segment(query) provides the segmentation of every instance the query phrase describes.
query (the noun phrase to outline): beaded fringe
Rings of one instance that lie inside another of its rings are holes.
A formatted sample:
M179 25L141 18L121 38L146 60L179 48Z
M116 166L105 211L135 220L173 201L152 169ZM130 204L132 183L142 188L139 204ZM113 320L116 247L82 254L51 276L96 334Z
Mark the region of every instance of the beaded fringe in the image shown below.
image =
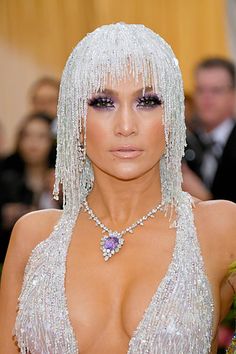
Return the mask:
M152 86L154 90L162 99L164 108L163 121L165 129L166 151L160 162L160 172L162 191L162 200L165 205L170 204L172 207L177 204L182 181L181 160L184 153L185 142L184 97L182 80L178 62L170 46L158 35L143 25L116 23L118 24L105 25L88 34L74 49L69 57L62 75L58 107L58 131L57 144L56 177L53 194L56 199L59 193L59 184L62 183L63 195L63 204L66 209L78 211L82 202L93 187L93 171L88 157L81 173L78 149L81 144L81 132L83 131L85 143L86 141L86 127L87 103L94 93L104 89L108 83L113 85L123 79L128 80L132 75L136 82L141 76L143 84L143 88Z

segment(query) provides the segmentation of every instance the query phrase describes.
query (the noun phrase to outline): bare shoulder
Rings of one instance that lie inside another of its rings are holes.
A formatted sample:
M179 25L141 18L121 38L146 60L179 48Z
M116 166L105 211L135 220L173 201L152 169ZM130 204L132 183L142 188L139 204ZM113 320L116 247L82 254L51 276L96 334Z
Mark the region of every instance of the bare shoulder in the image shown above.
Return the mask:
M59 220L62 214L62 210L54 209L49 209L45 210L41 210L28 213L18 219L14 226L11 236L9 248L8 252L12 252L17 253L20 255L23 262L27 260L33 248L39 243L48 237Z
M30 231L34 231L37 233L43 232L44 230L48 230L54 223L58 221L63 211L58 209L43 209L45 210L40 210L31 212L24 215L20 218L18 220L15 224L14 229L29 228Z
M47 210L43 210L31 212L26 214L17 220L14 226L11 234L10 241L3 267L2 280L5 279L6 283L10 282L12 277L15 277L14 282L21 283L26 265L32 251L40 242L49 237L53 229L60 217L63 211L55 209L49 209Z
M228 262L236 260L236 204L230 201L224 200L218 200L202 201L194 198L195 205L194 209L194 214L196 226L199 231L204 237L210 246L219 248L221 251L222 257L224 257L224 252L226 257L230 257L229 258Z
M195 217L203 221L207 221L207 225L215 229L221 231L221 228L228 231L235 231L236 221L236 204L230 201L226 200L216 200L202 201L198 199L194 198L195 205L194 209Z
M22 286L25 268L26 265L32 250L36 245L48 237L59 220L62 214L62 210L52 209L48 209L29 213L21 217L15 224L11 235L10 242L3 268L1 280L0 295L0 353L18 353L19 351L12 337L12 329L15 322L18 299Z

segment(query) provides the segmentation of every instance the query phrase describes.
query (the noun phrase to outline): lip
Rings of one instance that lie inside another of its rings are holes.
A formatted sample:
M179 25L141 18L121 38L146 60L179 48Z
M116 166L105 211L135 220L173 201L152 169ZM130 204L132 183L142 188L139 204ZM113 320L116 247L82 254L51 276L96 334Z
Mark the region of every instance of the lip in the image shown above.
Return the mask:
M110 152L115 156L124 159L131 159L140 156L143 152L143 150L137 147L129 145L121 146L119 146L110 150Z

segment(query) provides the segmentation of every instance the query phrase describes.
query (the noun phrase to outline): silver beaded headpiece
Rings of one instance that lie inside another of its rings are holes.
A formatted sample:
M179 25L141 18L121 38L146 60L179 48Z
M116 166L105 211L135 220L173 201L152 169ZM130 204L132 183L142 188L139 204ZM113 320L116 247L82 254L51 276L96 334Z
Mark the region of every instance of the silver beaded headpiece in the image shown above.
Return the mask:
M185 141L184 98L182 80L178 62L170 46L158 35L143 25L117 23L102 26L86 36L79 42L70 55L64 69L61 81L58 109L57 155L55 177L56 177L53 194L55 199L58 198L60 182L62 184L64 209L77 212L80 208L82 202L93 187L94 176L91 164L86 154L86 121L88 100L95 93L105 88L108 81L111 85L123 79L128 79L132 75L137 82L141 75L144 87L151 87L162 98L164 110L163 119L165 131L166 150L160 162L160 172L162 191L162 201L166 204L176 205L181 187L182 180L181 165L181 160L184 153ZM83 131L83 142L81 135Z

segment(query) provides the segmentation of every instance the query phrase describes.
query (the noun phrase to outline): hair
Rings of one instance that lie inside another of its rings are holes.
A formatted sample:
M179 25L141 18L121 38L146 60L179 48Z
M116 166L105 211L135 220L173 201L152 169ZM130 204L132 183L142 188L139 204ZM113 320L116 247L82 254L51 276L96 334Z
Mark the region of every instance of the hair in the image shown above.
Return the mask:
M178 63L170 46L158 35L143 25L118 23L102 26L86 36L80 41L69 56L62 75L60 90L57 117L58 115L57 145L56 176L53 194L56 200L59 192L59 182L63 188L63 206L66 210L78 212L81 204L93 187L93 172L91 164L86 152L86 123L88 99L95 93L104 89L107 83L114 84L125 78L129 79L131 74L137 82L141 75L144 88L150 86L159 94L163 103L163 122L165 129L165 135L166 147L165 152L160 162L160 172L162 192L162 201L165 205L178 203L180 194L182 181L181 162L186 142L185 135L184 108L184 97L182 79ZM79 149L82 143L81 138L82 130L84 135L85 164L81 167L81 162Z
M234 90L236 87L236 71L235 66L233 62L227 59L216 57L213 58L207 58L201 61L196 67L195 72L197 73L199 70L204 69L222 69L226 71L229 75L231 81L231 85Z
M32 85L30 89L30 96L33 100L37 92L37 90L43 86L50 86L54 88L59 92L60 85L60 81L52 77L49 77L45 76L35 81Z

